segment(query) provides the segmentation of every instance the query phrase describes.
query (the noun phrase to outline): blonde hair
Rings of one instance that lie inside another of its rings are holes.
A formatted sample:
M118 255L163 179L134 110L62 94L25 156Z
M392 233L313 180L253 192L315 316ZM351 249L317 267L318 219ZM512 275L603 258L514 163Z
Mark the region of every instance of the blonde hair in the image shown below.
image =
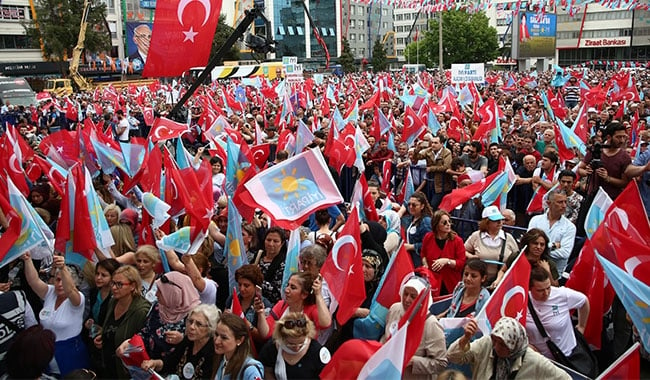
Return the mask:
M157 263L158 262L160 258L160 254L158 248L152 245L143 245L139 247L135 253L135 255L136 261L139 256L143 256L153 263Z
M141 296L141 287L140 285L142 280L137 269L130 265L124 265L115 270L113 274L113 279L116 275L120 274L127 278L131 283L135 284L134 288L132 292L132 296L135 297Z
M288 338L293 338L308 337L313 339L316 335L316 331L315 324L302 312L289 312L282 317L276 324L273 334L273 339L277 342L283 342ZM290 329L285 326L285 322L289 320L305 320L306 323L304 327L296 326Z
M120 256L127 252L133 252L136 248L136 244L134 238L133 233L131 229L128 225L122 224L117 224L110 227L111 233L115 242L115 243L112 247L114 254L119 257Z

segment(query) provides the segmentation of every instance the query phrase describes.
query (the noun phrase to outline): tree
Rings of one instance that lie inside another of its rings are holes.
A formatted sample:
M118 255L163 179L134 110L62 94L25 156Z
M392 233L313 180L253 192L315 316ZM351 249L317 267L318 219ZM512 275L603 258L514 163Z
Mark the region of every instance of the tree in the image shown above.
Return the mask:
M212 48L210 56L210 60L215 56L217 52L228 38L234 32L234 28L233 28L226 24L226 17L223 13L219 17L218 23L212 44ZM225 61L235 61L239 60L240 56L240 51L235 43L220 60L217 65L221 65Z
M84 5L84 0L37 0L34 5L38 24L38 29L35 20L27 20L22 25L25 29L27 37L34 48L39 48L42 40L45 57L50 60L63 60L66 56L70 57L78 41L81 21ZM91 1L91 6L87 21L87 25L84 44L86 50L93 52L109 51L111 47L111 41L110 32L106 26L106 5L98 0Z
M442 12L443 24L443 63L445 68L449 68L454 63L488 62L496 58L499 54L499 47L496 28L489 26L487 15L483 13L476 13L470 14L462 10ZM420 40L407 46L405 55L411 62L415 62L416 56L416 43L419 43L419 62L431 67L439 67L439 20L437 17L429 22L429 29Z
M338 59L338 63L342 66L344 72L346 73L355 72L357 68L354 62L354 58L351 52L350 48L349 43L346 38L342 38L342 45L343 45L341 54Z
M387 66L387 61L386 52L383 44L378 37L374 44L373 48L373 52L371 62L373 67L373 71L376 72L385 71Z

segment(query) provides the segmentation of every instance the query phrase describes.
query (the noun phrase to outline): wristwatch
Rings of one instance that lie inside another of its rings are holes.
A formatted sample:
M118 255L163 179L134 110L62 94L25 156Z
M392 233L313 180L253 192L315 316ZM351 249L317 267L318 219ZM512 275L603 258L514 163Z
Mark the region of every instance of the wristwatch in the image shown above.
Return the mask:
M448 259L447 264L449 266L451 266L452 262L452 260L450 259Z

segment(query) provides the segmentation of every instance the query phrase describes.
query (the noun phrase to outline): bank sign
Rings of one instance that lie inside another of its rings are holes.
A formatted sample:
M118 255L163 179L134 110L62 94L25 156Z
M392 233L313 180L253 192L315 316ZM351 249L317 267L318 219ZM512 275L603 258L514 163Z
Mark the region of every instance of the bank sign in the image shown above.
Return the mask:
M599 38L595 39L591 38L587 39L582 39L579 46L580 48L601 47L621 47L630 46L631 38L629 37L617 37L615 38Z
M479 83L485 83L485 76L484 63L467 63L465 64L451 64L451 81L453 84L460 83L466 83L470 82Z

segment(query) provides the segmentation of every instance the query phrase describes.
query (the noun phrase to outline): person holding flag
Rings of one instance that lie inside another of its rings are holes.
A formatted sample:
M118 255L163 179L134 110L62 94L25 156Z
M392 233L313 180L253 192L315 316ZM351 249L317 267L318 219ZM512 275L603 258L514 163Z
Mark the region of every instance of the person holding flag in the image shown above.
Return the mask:
M402 374L404 379L433 379L447 367L448 362L444 331L437 319L434 315L428 314L425 323L422 338L415 353L407 365ZM391 306L386 317L385 334L381 340L382 344L392 337L391 336L397 332L398 323L414 301L416 300L422 291L427 291L427 279L417 276L413 276L402 285L400 289L401 301L396 303ZM431 298L429 295L423 306L428 310L431 304Z
M472 372L472 379L558 379L567 380L572 379L569 375L546 358L529 347L527 334L525 329L516 319L509 317L502 317L495 325L490 335L486 335L470 343L471 339L479 329L477 322L471 318L464 328L464 334L449 347L448 353L449 361L458 364L470 364Z

